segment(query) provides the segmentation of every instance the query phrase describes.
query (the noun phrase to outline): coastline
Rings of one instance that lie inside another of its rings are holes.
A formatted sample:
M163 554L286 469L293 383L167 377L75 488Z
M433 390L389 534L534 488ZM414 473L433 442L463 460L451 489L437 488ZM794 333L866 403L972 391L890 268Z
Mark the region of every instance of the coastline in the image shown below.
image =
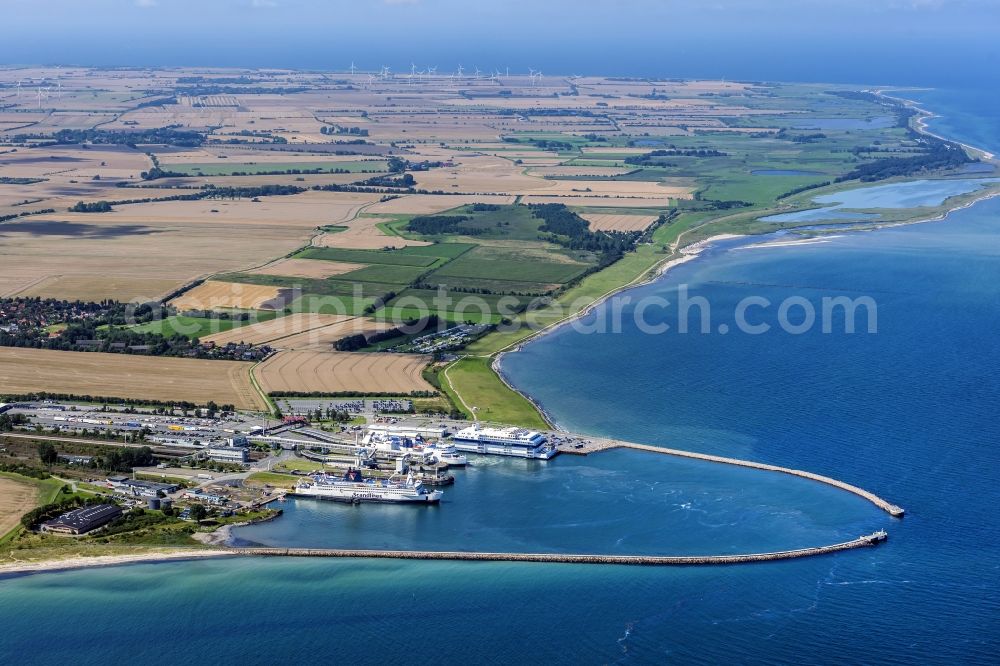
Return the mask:
M651 267L645 274L602 295L580 311L540 329L493 354L491 366L495 373L505 385L534 405L543 419L552 425L555 430L564 431L534 397L513 385L504 375L500 368L504 356L509 353L520 351L524 344L535 341L588 314L607 301L620 293L649 284L663 277L675 266L697 259L703 251L716 242L746 237L742 234L720 233L675 250L682 256L675 256ZM959 145L982 159L992 162L997 161L993 152L939 135L929 129L927 121L939 115L918 105L916 101L885 94L887 90L906 90L910 88L885 88L873 90L874 94L901 103L916 110L919 115L913 120L917 132ZM869 227L844 231L864 232L947 220L951 213L968 208L982 201L1000 196L1000 191L988 191L947 209L931 217L873 224ZM865 187L862 182L856 187Z
M520 351L523 345L533 342L586 315L607 301L623 292L647 285L665 276L672 268L696 259L715 242L749 237L741 234L721 233L701 240L684 247L678 251L684 256L675 257L653 266L641 279L630 282L603 295L580 311L534 332L530 335L495 353L492 358L491 366L495 373L505 385L534 405L543 419L553 425L554 430L565 432L535 398L517 387L505 377L500 368L503 356ZM952 213L969 208L978 203L1000 196L1000 191L989 191L948 209L931 217L874 224L870 227L855 229L844 229L842 233L865 233L906 226L945 221ZM768 247L766 241L749 247ZM762 238L768 235L763 233Z
M928 90L921 88L885 88L873 90L876 95L901 103L917 111L919 115L914 120L917 132L942 140L957 144L968 150L978 154L983 160L996 161L996 155L991 151L944 136L931 130L927 121L942 116L921 106L919 101L887 94L891 92L904 92L908 90Z
M694 260L715 242L746 237L740 234L721 233L677 249L681 256L675 256L652 266L644 273L635 279L600 296L581 310L533 332L524 338L492 354L490 367L505 386L531 403L536 409L544 421L551 425L555 431L565 431L535 398L516 387L504 374L500 366L505 355L519 351L523 345L536 340L578 320L594 311L598 307L620 293L652 283L664 276L669 270L677 266Z
M77 556L64 559L33 562L12 561L0 564L0 579L13 576L95 567L106 567L149 562L193 560L207 558L233 557L237 554L228 549L233 525L224 525L214 532L193 535L207 548L192 547L160 552L145 552L117 555ZM563 430L539 402L512 384L500 369L504 354L519 350L524 345L577 320L590 313L613 297L634 288L649 284L666 275L673 267L695 260L714 244L721 241L747 237L740 234L720 233L682 247L675 247L674 252L632 280L605 293L577 312L537 330L526 337L492 354L490 366L505 385L529 401L538 411L543 419L557 430ZM876 224L870 227L850 231L870 231L907 225L946 220L951 213L1000 195L995 191L988 192L938 213L931 217ZM943 137L927 129L926 120L938 115L921 109L912 100L901 100L911 105L925 115L913 118L918 132L955 143L984 156L986 160L994 161L993 153ZM885 94L888 99L897 99Z
M212 558L231 557L232 553L226 550L188 548L157 552L147 552L128 554L85 556L76 556L63 559L36 561L18 561L0 564L0 580L8 577L95 567L109 567L136 563L193 560Z

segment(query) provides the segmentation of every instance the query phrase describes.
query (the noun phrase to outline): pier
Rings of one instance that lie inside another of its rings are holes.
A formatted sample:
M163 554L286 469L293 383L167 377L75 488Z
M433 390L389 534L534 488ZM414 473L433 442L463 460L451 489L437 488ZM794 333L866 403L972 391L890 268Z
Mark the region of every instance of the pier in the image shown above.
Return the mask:
M861 488L833 478L806 471L750 461L649 445L593 437L589 437L587 443L581 447L560 445L559 449L560 453L579 455L586 455L606 450L624 448L744 467L782 473L823 483L856 495L870 502L893 517L902 518L905 512L903 508L891 503L872 493Z
M884 530L849 541L825 546L763 553L720 555L702 555L680 556L536 553L496 552L432 551L344 549L277 548L271 547L228 548L229 553L239 556L397 559L420 560L528 562L543 563L666 566L727 565L774 561L816 556L859 548L876 546L888 538Z

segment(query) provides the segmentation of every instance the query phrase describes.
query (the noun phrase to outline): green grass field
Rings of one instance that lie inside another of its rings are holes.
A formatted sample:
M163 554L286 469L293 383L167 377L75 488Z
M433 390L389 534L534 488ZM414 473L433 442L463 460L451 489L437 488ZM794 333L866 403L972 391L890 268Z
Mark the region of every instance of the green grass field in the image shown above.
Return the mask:
M183 335L189 338L198 338L244 326L248 324L274 319L278 314L272 311L255 311L249 321L242 321L231 319L218 319L177 315L131 327L132 331L143 333L155 333L166 336L177 334Z
M458 360L444 371L446 383L450 383L452 391L460 398L458 405L463 407L463 411L474 409L478 419L539 429L547 429L548 425L530 401L506 386L493 371L488 358L470 357Z
M422 275L428 271L427 267L400 265L371 265L366 267L337 276L338 280L395 284L400 285L408 285L414 282Z
M296 254L296 258L352 263L375 264L398 266L405 266L428 267L436 263L438 259L435 255L427 255L407 253L396 250L389 251L375 250L356 250L333 248L320 248L310 247Z
M434 282L443 282L442 278L467 278L502 281L531 282L546 284L567 282L578 276L589 267L588 263L572 261L547 261L543 255L525 253L513 248L503 247L481 246L450 262L430 275L428 280Z
M345 280L339 278L315 279L242 273L231 273L218 276L218 279L223 281L271 286L293 290L298 290L306 294L360 298L375 298L390 292L399 291L400 285L396 283L389 283L365 282Z
M247 479L248 482L255 482L261 485L268 485L276 487L291 488L295 486L300 479L299 477L289 474L285 474L270 472L253 472Z

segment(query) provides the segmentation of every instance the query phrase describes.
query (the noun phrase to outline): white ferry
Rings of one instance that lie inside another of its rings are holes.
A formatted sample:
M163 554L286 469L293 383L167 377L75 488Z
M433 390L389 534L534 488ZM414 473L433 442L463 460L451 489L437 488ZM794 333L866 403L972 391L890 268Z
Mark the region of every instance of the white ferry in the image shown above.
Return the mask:
M450 466L463 466L467 465L467 458L459 454L458 450L454 444L449 444L440 441L429 445L424 451L431 456L435 462L444 463Z
M501 455L540 459L550 459L557 454L556 446L548 441L546 437L538 432L516 427L499 428L482 426L476 424L455 432L453 439L454 446L459 451L486 454Z
M391 479L387 480L365 479L359 470L349 469L342 478L323 474L314 475L296 485L293 496L354 503L369 502L394 503L418 503L425 504L438 503L444 494L438 490L429 490L420 482L409 475L402 481Z

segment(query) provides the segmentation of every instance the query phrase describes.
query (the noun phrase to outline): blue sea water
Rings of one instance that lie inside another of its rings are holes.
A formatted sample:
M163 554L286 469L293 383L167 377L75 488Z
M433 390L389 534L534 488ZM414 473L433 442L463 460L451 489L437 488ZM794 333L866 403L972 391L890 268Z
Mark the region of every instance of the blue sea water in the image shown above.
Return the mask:
M463 473L441 507L350 507L306 502L290 503L288 517L238 533L240 538L265 543L640 552L733 551L812 545L885 527L891 538L881 547L804 560L746 566L672 569L529 564L239 559L119 567L0 579L0 663L272 663L307 659L363 663L404 661L562 663L995 663L1000 647L1000 543L994 509L1000 497L1000 424L995 417L1000 392L1000 199L956 212L944 222L833 237L812 245L743 248L747 241L728 241L627 295L679 299L681 285L711 303L711 333L645 335L626 322L621 333L586 335L564 328L505 358L504 370L516 384L539 399L560 424L589 432L769 462L828 474L870 489L907 508L906 519L894 520L858 499L809 482L770 474L624 451L540 463L489 460ZM718 333L742 298L753 295L779 302L786 297L870 296L878 303L877 334L785 333L767 309L756 309L753 319L776 326L768 334ZM955 135L1000 147L996 124ZM951 110L941 98L942 117L977 123L976 107ZM672 320L668 308L651 315Z

